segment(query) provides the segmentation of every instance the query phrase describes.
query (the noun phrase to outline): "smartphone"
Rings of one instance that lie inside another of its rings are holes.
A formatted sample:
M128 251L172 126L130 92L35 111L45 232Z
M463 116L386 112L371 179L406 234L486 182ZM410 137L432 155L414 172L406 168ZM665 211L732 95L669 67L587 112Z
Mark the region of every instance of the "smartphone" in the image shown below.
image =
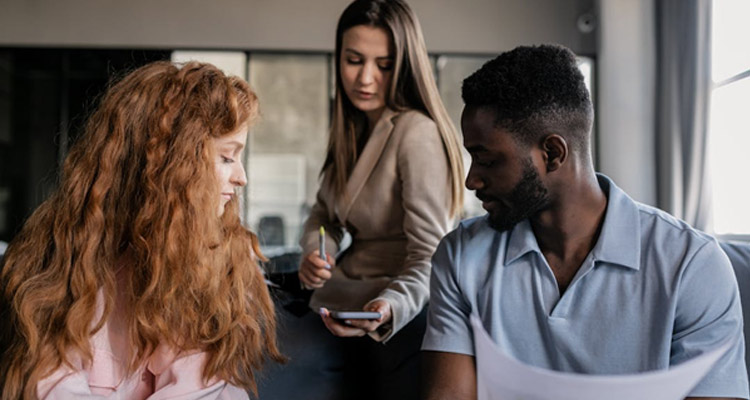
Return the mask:
M345 320L348 319L366 319L373 320L381 318L381 314L379 312L367 311L329 311L331 317L335 319Z

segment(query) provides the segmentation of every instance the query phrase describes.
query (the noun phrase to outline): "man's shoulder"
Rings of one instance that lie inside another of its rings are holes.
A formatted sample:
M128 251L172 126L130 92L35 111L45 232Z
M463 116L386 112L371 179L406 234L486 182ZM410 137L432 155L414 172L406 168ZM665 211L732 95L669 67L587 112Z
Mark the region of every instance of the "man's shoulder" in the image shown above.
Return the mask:
M597 174L600 184L608 193L608 204L607 219L611 219L609 228L606 233L617 238L620 243L609 247L619 252L624 251L635 256L630 261L635 265L639 263L656 264L662 269L671 269L684 267L698 252L715 253L719 246L715 239L706 233L696 229L686 222L662 210L639 202L631 198L610 179L602 174Z
M673 216L666 212L647 205L638 204L641 237L640 244L642 262L661 271L672 271L667 275L679 279L686 273L697 274L704 276L717 274L717 271L723 270L731 272L731 265L715 237L694 228L686 222Z
M454 245L462 246L481 239L506 234L506 232L498 232L489 225L488 216L486 215L477 216L462 220L458 223L457 227L446 235L443 239L444 242L449 242Z
M435 254L434 258L441 267L451 269L456 276L476 277L491 273L498 253L503 251L503 245L506 232L499 232L490 226L486 214L461 221L455 229L447 234L441 241Z
M493 277L497 270L498 254L503 251L502 245L504 232L498 232L489 225L487 215L467 219L460 222L457 227L442 239L432 259L432 277L431 296L452 296L461 298L468 304L475 304L476 296L487 282L493 281Z
M674 241L685 242L691 245L700 247L709 242L715 242L715 238L706 233L696 229L686 222L662 210L642 203L636 202L640 220L642 234L649 236L647 240L656 241L668 241L675 244Z

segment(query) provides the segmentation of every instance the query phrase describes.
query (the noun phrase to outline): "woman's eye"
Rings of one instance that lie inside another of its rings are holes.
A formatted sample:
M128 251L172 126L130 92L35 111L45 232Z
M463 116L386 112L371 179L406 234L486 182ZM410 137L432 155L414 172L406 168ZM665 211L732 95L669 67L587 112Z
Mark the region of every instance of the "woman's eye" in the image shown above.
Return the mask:
M227 157L226 157L222 155L221 158L222 162L225 163L233 163L235 160L231 158Z
M393 67L392 63L389 63L385 64L379 64L378 66L381 70L388 71L392 69Z
M361 59L355 58L348 58L347 61L347 63L352 64L361 64Z

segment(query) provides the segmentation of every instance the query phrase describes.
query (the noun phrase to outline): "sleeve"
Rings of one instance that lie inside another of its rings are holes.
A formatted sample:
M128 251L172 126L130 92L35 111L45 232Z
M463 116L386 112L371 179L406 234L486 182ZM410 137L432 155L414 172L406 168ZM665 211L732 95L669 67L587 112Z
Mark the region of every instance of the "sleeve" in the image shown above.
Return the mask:
M430 282L431 297L427 320L427 327L421 350L447 352L474 355L473 337L469 317L471 313L471 307L465 295L460 288L456 274L461 265L455 265L460 258L460 247L455 245L454 239L459 236L460 228L447 236L440 244L432 259L432 274Z
M743 324L738 287L731 265L716 241L709 241L700 248L685 267L679 283L678 295L671 348L670 365L678 364L711 350L727 341L732 341L734 345L717 362L712 369L691 392L689 396L700 397L711 397L748 398L748 377L744 358L745 348L743 333Z
M322 193L328 188L325 178L318 191L315 203L311 209L310 214L304 224L300 243L303 257L309 253L319 248L319 229L321 225L325 228L326 236L325 246L327 253L333 256L337 254L343 235L343 231L339 223L331 217L334 213L332 211L333 205L327 203Z
M392 322L369 335L377 341L386 341L413 319L424 307L429 298L430 259L441 238L446 234L451 224L450 211L452 190L450 169L444 146L436 125L432 120L419 114L420 118L405 127L398 149L397 159L399 177L402 189L402 206L404 210L403 229L407 239L405 264L401 274L395 277L386 288L372 301L385 300L392 306Z

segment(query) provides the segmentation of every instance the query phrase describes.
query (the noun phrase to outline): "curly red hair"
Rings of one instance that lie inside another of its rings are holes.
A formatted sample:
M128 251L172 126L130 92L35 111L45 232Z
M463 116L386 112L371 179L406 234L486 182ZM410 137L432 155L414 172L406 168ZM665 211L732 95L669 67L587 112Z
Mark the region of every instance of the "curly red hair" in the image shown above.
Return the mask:
M256 258L262 258L255 235L240 224L237 200L230 201L220 219L215 215L219 188L213 167L212 139L233 133L253 122L257 115L257 97L244 80L226 76L213 65L192 62L180 67L168 62L156 62L136 70L108 89L64 163L60 187L36 210L8 248L0 276L11 328L7 336L8 345L0 363L0 380L3 384L2 399L35 398L37 383L62 365L71 366L71 353L88 363L92 361L91 336L103 326L113 308L116 293L127 298L130 354L128 371L132 373L163 342L181 351L199 350L208 353L202 378L218 377L240 387L256 391L254 375L266 359L283 360L276 346L274 310ZM115 285L115 267L126 258L129 283L122 287ZM105 312L97 321L97 296L103 296Z

